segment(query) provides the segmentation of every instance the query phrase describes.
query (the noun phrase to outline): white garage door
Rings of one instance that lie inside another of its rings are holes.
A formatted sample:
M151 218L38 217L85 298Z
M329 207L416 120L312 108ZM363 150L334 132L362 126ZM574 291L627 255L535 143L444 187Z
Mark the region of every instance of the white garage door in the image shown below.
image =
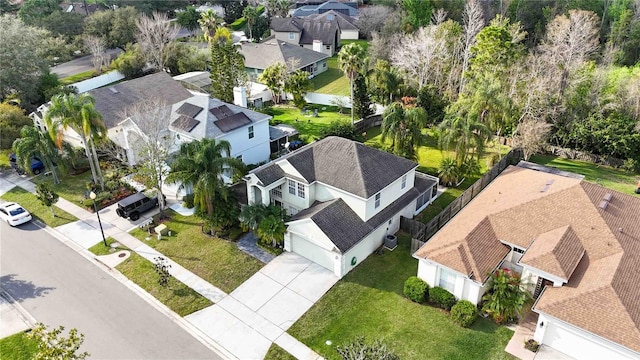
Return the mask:
M292 251L328 269L333 272L334 270L335 257L336 255L331 252L324 249L312 243L305 239L301 238L297 236L293 236L291 240L292 247Z
M559 351L576 359L605 359L609 360L618 359L631 359L625 356L609 347L599 343L601 340L588 333L579 334L581 331L568 326L550 321L548 321L547 328L544 335L543 343Z

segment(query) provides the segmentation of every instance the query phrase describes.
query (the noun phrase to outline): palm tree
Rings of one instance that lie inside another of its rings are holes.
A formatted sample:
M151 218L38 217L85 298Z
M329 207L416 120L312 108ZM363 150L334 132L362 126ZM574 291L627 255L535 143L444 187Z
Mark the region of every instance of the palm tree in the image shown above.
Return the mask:
M394 101L394 97L399 91L399 89L402 84L402 79L395 68L391 67L390 63L385 60L377 60L375 67L370 76L371 83L372 83L378 96L378 101L384 105L388 105Z
M340 68L344 73L350 82L351 113L352 125L354 122L354 108L353 104L354 100L354 80L360 75L363 70L363 64L367 62L365 60L366 56L366 52L363 47L362 47L356 43L352 43L343 47L338 54L338 63Z
M94 108L95 101L90 94L84 93L79 95L73 94L60 94L52 97L50 106L45 115L45 120L47 128L51 137L55 142L59 149L62 149L64 132L70 127L79 135L85 150L85 154L89 160L93 178L95 184L99 184L104 191L104 183L95 148L95 142L103 139L106 135L106 126L102 120L102 116Z
M40 131L32 126L24 126L21 130L21 137L15 140L13 144L13 149L16 155L17 161L23 169L31 169L31 158L38 157L43 163L47 172L51 172L55 184L59 184L60 182L54 163L60 163L60 156L56 147L52 139L47 134Z
M182 144L177 156L171 165L172 168L167 178L166 183L180 183L179 190L192 189L194 196L194 203L196 210L211 217L214 213L216 200L226 201L229 196L229 190L223 179L223 174L230 172L236 173L242 171L243 165L241 161L230 157L230 143L224 140L204 139Z
M421 145L423 137L422 130L426 125L427 118L426 113L423 109L412 104L404 104L400 102L395 102L384 110L381 128L381 140L384 141L390 137L392 141L391 148L393 153L411 159L416 159L415 147Z
M440 146L444 149L454 151L457 164L460 168L469 166L475 155L475 160L479 160L484 153L486 143L491 136L491 132L487 126L479 121L476 117L462 116L458 116L454 115L445 118L443 122L439 125L440 137ZM471 153L475 150L475 154Z
M221 16L212 10L210 9L200 14L201 16L198 22L203 32L205 40L209 42L213 39L215 33L217 28L224 22Z
M255 24L257 19L260 15L257 8L250 6L246 6L243 11L242 14L246 22L246 25L249 31L249 40L251 41L253 38L252 29Z
M286 231L286 227L283 220L274 216L269 216L261 221L256 231L258 236L262 242L266 244L271 243L272 248L282 244L284 240L284 235Z

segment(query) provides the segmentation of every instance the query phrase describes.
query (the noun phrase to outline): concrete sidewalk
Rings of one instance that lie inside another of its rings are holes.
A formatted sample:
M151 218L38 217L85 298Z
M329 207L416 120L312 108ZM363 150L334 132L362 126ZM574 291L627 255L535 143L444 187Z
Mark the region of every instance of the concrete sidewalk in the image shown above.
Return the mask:
M239 359L260 359L274 342L297 358L313 360L322 359L317 353L286 333L287 329L315 303L338 280L327 269L325 275L323 269L315 264L309 264L307 259L290 258L296 254L283 254L274 262L260 271L229 295L183 267L164 255L128 233L133 229L146 222L153 214L148 213L135 222L120 218L116 215L115 204L99 211L105 236L113 238L122 245L153 263L157 257L165 257L171 266L170 273L177 279L216 304L189 315L185 319L200 332L206 335L210 341ZM60 226L54 229L70 239L82 249L87 249L102 241L102 237L96 215L60 197L55 206L77 217L78 221ZM0 179L0 195L16 186L35 193L35 185L27 178L15 178L7 179L3 173ZM269 290L258 279L268 277ZM179 202L168 197L168 206ZM270 295L265 297L261 290L267 290Z

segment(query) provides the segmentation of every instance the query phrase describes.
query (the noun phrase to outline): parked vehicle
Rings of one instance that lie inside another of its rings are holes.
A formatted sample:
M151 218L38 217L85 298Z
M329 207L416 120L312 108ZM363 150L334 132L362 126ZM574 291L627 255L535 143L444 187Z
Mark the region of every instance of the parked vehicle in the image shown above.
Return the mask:
M36 157L31 158L30 170L33 174L37 175L46 169L45 168L44 163ZM15 153L11 153L9 157L10 164L13 169L20 174L24 174L25 170L20 167L17 162L17 158Z
M118 202L118 206L116 212L120 217L124 218L128 218L134 221L139 220L141 213L145 212L152 209L158 205L158 197L153 197L151 198L146 196L143 192L138 192Z
M11 226L16 226L28 222L32 220L32 215L25 209L18 204L13 202L0 205L0 219L7 222Z

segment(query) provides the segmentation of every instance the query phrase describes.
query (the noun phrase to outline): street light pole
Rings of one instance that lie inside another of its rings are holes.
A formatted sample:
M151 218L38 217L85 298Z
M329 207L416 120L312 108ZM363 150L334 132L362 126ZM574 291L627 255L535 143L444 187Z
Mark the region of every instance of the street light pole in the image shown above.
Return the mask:
M90 198L92 199L94 207L98 220L100 229L102 236L103 242L106 248L107 247L108 247L104 233L101 221L95 200L97 196L96 195L93 191L90 194Z

